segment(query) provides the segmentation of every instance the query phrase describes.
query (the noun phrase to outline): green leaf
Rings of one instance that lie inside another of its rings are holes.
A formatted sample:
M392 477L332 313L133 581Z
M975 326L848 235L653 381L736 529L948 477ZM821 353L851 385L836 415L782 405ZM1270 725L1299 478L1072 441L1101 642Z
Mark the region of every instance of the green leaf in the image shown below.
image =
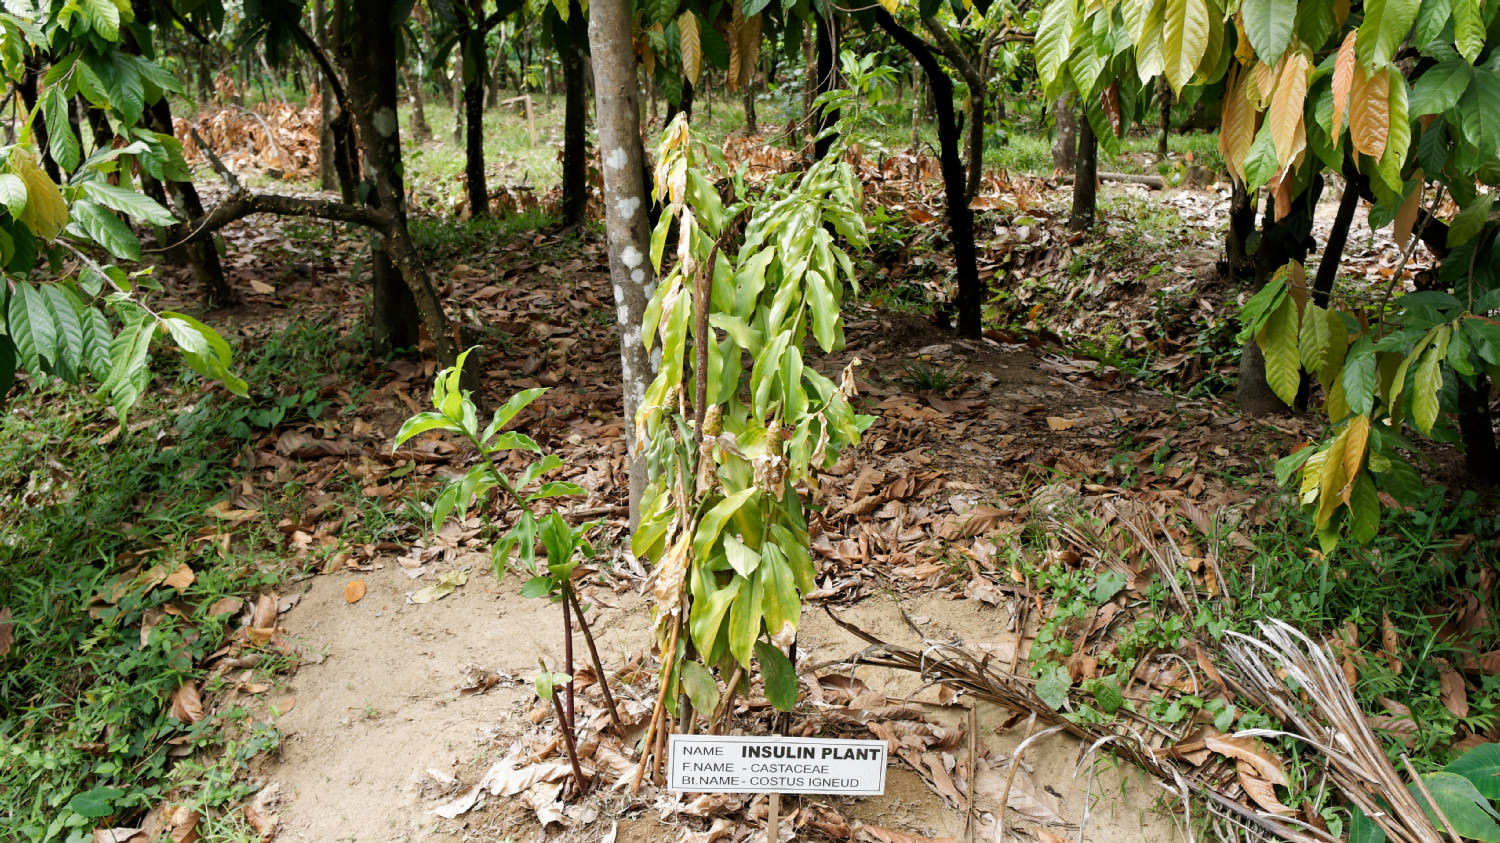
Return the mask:
M1093 590L1093 599L1096 604L1106 603L1119 593L1127 583L1127 579L1124 574L1112 570L1108 570L1101 573L1095 583Z
M1460 126L1468 141L1481 149L1495 150L1500 144L1500 76L1494 70L1475 68L1473 80L1460 97L1459 108Z
M761 561L761 554L751 549L733 535L725 536L723 544L726 556L730 565L739 575L747 578L751 576L759 566Z
M75 813L93 819L102 818L114 814L113 801L126 793L124 789L108 787L98 787L75 794L68 802L68 808Z
M715 591L705 600L695 598L691 608L689 621L693 639L700 653L708 653L718 636L725 616L743 588L747 587L748 581L742 578L735 578L722 588Z
M42 107L48 129L49 149L54 160L63 170L72 171L77 167L80 159L81 151L78 139L73 133L69 119L67 100L62 87L49 86L42 99Z
M1297 0L1245 0L1241 6L1246 33L1258 57L1264 62L1275 65L1289 43L1296 16Z
M1041 675L1036 677L1035 691L1039 698L1050 707L1058 711L1063 710L1067 702L1068 692L1072 685L1071 675L1065 666L1056 664L1048 664L1040 667Z
M102 205L149 224L163 226L173 226L178 220L170 211L145 194L97 180L92 179L83 182L84 192L92 199Z
M1455 43L1461 55L1471 63L1475 62L1484 46L1486 28L1482 13L1480 0L1452 0L1452 11L1455 30Z
M1355 413L1369 414L1373 408L1374 394L1378 381L1377 360L1367 336L1357 340L1350 350L1345 363L1342 378L1346 401L1350 410Z
M532 599L546 597L552 593L552 579L545 576L537 576L529 578L520 589L520 595L524 598Z
M779 711L792 711L795 707L798 694L798 685L795 668L787 657L779 648L765 641L756 641L754 648L756 658L760 664L767 700Z
M1494 199L1493 194L1478 194L1462 207L1449 226L1447 237L1447 245L1450 249L1459 246L1476 236L1483 228L1488 219Z
M1378 532L1380 519L1380 504L1376 488L1368 472L1361 471L1354 482L1349 501L1351 532L1351 537L1360 544L1367 544L1373 540Z
M1328 318L1328 312L1323 308L1309 302L1303 311L1298 341L1301 366L1309 372L1316 372L1323 368L1327 360L1332 338Z
M1500 817L1490 806L1489 802L1467 778L1451 772L1441 771L1422 775L1422 781L1451 825L1451 830L1464 838L1493 843L1500 840L1500 825L1494 821ZM1408 789L1435 825L1440 829L1446 827L1416 785L1408 784Z
M796 630L800 619L801 607L793 575L785 556L775 544L767 543L763 549L762 562L758 571L763 593L762 610L767 632L779 640Z
M760 633L763 596L759 577L741 581L748 583L748 587L740 589L730 608L729 615L729 639L730 651L741 665L748 667L753 646Z
M1350 804L1349 843L1386 843L1387 838L1383 829L1366 815L1358 806Z
M554 497L583 495L587 493L584 488L574 483L563 481L551 481L539 487L538 491L527 496L525 501L530 502Z
M717 683L710 671L697 661L685 660L681 666L681 684L696 710L703 713L706 717L716 710L720 699L720 694Z
M1425 350L1414 375L1412 400L1413 421L1422 433L1429 435L1439 413L1439 392L1442 388L1443 378L1440 367L1443 356L1435 342Z
M1119 686L1110 679L1099 678L1089 681L1089 689L1096 703L1104 713L1112 715L1119 711L1125 704L1123 693Z
M92 240L119 258L138 261L142 255L140 243L128 225L108 210L91 201L81 200L74 203L71 209L72 218Z
M1182 89L1192 78L1209 43L1209 27L1216 22L1210 20L1208 5L1204 0L1166 0L1163 23L1162 47L1165 64L1164 73L1174 92L1180 93Z
M696 559L707 559L711 548L727 522L758 490L754 486L734 493L726 497L709 510L700 521L694 536L694 555Z
M1267 384L1280 399L1289 405L1295 402L1300 383L1300 363L1298 347L1298 319L1295 302L1288 296L1268 319L1257 339L1264 354Z
M1243 345L1263 327L1269 315L1279 306L1286 296L1285 273L1278 272L1259 290L1249 299L1241 310L1240 319L1242 328L1236 339L1237 344Z
M1473 67L1467 62L1457 57L1442 61L1426 70L1415 82L1409 104L1410 117L1442 113L1455 106L1473 78Z
M226 341L215 330L189 315L171 311L163 311L160 315L165 326L182 351L185 362L203 376L221 383L235 395L246 397L248 393L247 384L231 372L229 367L232 362L232 352Z
M1471 749L1449 763L1443 770L1463 777L1472 783L1480 794L1490 800L1500 800L1500 744L1485 743Z
M1075 0L1052 0L1043 12L1038 27L1034 45L1034 54L1037 71L1044 89L1051 95L1057 92L1060 87L1059 71L1062 70L1075 42L1074 34L1079 18L1079 11Z
M159 325L155 320L137 311L126 311L126 323L110 344L109 356L111 361L109 373L100 389L109 394L117 415L123 424L128 411L133 406L149 381L150 375L147 365L150 345Z
M19 220L27 204L28 192L25 182L18 176L12 173L2 173L0 177L0 202L6 206L12 218Z
M441 414L429 411L420 413L407 419L397 433L393 446L393 450L411 438L424 432L435 429L457 432L461 432L461 428L454 422Z
M1379 69L1390 63L1400 44L1411 30L1421 4L1420 0L1367 0L1364 7L1365 15L1357 35L1356 53L1361 63L1368 67L1372 65Z

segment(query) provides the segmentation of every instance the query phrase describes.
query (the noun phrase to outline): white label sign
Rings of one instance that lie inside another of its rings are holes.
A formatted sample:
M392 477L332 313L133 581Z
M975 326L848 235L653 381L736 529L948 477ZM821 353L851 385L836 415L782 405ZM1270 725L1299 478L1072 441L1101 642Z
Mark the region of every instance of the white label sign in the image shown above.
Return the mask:
M877 795L884 793L888 743L882 740L850 740L743 736L700 736L669 734L668 777L667 790L675 792L781 793L800 794Z

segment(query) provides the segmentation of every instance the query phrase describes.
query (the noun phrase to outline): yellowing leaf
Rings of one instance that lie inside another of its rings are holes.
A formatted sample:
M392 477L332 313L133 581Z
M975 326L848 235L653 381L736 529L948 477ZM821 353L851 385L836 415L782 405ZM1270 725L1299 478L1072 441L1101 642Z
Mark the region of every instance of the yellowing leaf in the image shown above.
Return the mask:
M1356 67L1350 92L1349 117L1351 138L1355 151L1369 156L1378 161L1384 153L1389 130L1389 80L1384 68L1379 69L1371 76L1367 76L1363 67Z
M1355 46L1356 42L1357 30L1351 30L1340 47L1336 60L1332 83L1333 100L1331 133L1335 149L1338 147L1344 118L1347 110L1349 97L1357 62Z
M1179 92L1192 77L1208 45L1210 20L1208 8L1205 0L1166 0L1163 23L1162 44L1165 76L1175 92Z
M467 582L468 570L455 570L444 574L440 577L438 582L411 594L410 598L412 603L423 604L433 602L446 596Z
M696 15L691 11L685 11L679 17L677 22L679 27L683 74L688 83L696 85L702 71L702 46L699 21Z
M1363 467L1370 429L1369 416L1360 414L1353 417L1348 426L1347 439L1343 455L1343 467L1347 480L1341 496L1347 505L1356 478Z
M1245 184L1244 162L1253 144L1257 112L1246 94L1250 75L1239 67L1233 67L1229 72L1222 114L1223 123L1219 142L1220 150L1230 174L1241 184Z
M36 236L49 241L56 238L68 220L68 211L58 186L41 170L32 154L28 150L18 149L12 151L9 164L11 171L25 182L27 193L26 205L19 218Z
M1283 169L1289 166L1305 146L1305 134L1303 130L1304 108L1311 65L1306 55L1299 51L1288 55L1277 81L1268 115L1269 124L1279 164Z

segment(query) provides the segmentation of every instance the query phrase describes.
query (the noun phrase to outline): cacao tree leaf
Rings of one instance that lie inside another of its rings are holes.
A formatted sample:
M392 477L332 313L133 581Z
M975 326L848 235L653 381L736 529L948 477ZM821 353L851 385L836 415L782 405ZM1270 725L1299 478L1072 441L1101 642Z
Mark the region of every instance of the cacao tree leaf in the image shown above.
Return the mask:
M1044 89L1051 97L1059 90L1061 81L1059 75L1074 45L1074 33L1079 20L1079 11L1075 0L1052 0L1043 11L1038 27L1034 45L1034 60Z
M1369 76L1363 67L1356 67L1350 94L1350 125L1351 141L1356 151L1378 160L1383 156L1390 129L1390 102L1389 79L1383 67Z
M1307 371L1316 372L1323 368L1328 358L1331 336L1326 310L1310 302L1305 308L1302 315L1298 341L1301 365Z
M1258 57L1269 65L1278 61L1289 43L1295 20L1297 8L1296 0L1245 0L1241 5L1245 31Z
M1440 62L1429 68L1417 78L1411 94L1409 108L1411 116L1417 116L1442 113L1456 105L1473 78L1473 67L1462 59L1455 57Z
M1364 5L1365 15L1364 20L1358 30L1358 52L1360 60L1365 66L1380 68L1390 63L1399 45L1408 36L1421 4L1421 0L1368 0Z
M683 76L688 83L696 85L702 70L703 56L703 49L698 18L694 12L690 10L682 13L677 19L680 38L680 48L682 59Z
M81 200L74 203L71 210L75 223L79 225L89 238L120 259L139 260L141 255L140 243L128 225L111 212L90 200Z
M1412 402L1413 421L1422 433L1429 435L1439 413L1439 392L1444 384L1440 365L1444 355L1439 354L1438 346L1434 343L1425 349L1414 376Z
M1452 0L1452 15L1455 33L1455 45L1462 56L1471 64L1475 62L1483 48L1486 27L1481 9L1480 0Z
M1271 131L1279 166L1284 169L1289 166L1305 146L1305 134L1303 130L1304 108L1311 65L1304 53L1296 52L1287 57L1277 81L1267 118Z
M143 193L95 180L88 180L83 182L84 193L99 204L151 225L170 226L178 222L170 211Z
M1207 3L1203 0L1166 0L1163 15L1162 49L1165 75L1174 92L1179 93L1192 78L1208 46L1210 21Z
M1486 68L1475 68L1473 78L1461 96L1459 106L1459 124L1468 141L1481 149L1493 150L1500 146L1500 73Z
M1379 529L1381 506L1376 488L1367 471L1358 475L1353 484L1348 506L1350 513L1350 535L1358 543L1367 544L1374 539Z
M1352 29L1345 38L1337 54L1332 82L1333 105L1331 135L1336 150L1342 133L1342 124L1347 111L1350 93L1357 62L1355 50L1357 31Z
M1271 314L1257 339L1263 351L1267 384L1284 403L1291 404L1295 401L1300 382L1298 343L1298 317L1295 304L1289 297L1284 299L1279 307Z

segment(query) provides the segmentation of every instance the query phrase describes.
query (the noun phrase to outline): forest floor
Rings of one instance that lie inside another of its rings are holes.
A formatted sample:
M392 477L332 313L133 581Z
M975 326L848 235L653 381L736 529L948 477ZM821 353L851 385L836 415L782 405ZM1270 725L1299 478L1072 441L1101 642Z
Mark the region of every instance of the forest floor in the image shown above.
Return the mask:
M1111 570L1105 555L1069 552L1069 541L1036 537L1081 515L1099 519L1127 501L1185 524L1224 521L1226 547L1267 517L1273 495L1265 467L1305 432L1290 420L1241 420L1219 399L1187 399L1044 339L1066 328L1083 336L1107 318L1123 352L1149 357L1159 370L1196 366L1200 377L1216 364L1185 337L1130 337L1130 326L1153 323L1167 295L1207 324L1233 312L1215 278L1215 241L1189 236L1201 249L1164 255L1109 235L1081 248L1051 223L1065 198L1030 182L1023 213L1007 202L988 220L987 267L1023 280L1045 275L1061 304L1019 301L1033 318L980 341L958 340L916 310L856 304L847 310L848 348L817 365L832 374L857 356L863 410L879 417L861 446L825 475L813 532L822 587L808 604L797 651L812 700L793 719L791 730L868 737L899 732L914 751L893 765L885 797L786 799L782 839L996 839L1000 799L1011 805L1009 831L1041 840L1189 840L1180 806L1152 779L1067 735L1052 735L1014 755L1027 732L1020 714L889 669L855 666L864 642L832 622L824 609L893 643L939 641L991 656L1024 675L1026 652L1055 608L1038 600L1031 569L1060 561L1090 587ZM288 528L291 549L317 562L276 589L280 628L300 664L271 690L245 683L221 704L261 704L283 733L280 752L254 766L262 811L276 811L279 840L763 840L766 798L679 796L649 785L631 797L620 736L593 761L615 785L581 800L560 800L565 770L552 717L530 688L539 658L562 663L557 607L519 597L520 572L494 580L475 517L431 536L399 501L427 499L470 455L434 436L389 455L399 422L424 407L434 368L398 361L366 370L364 399L315 421L279 430L262 441L233 506L253 510L258 495L290 478L325 479L348 473L396 519L384 541L351 547L338 541L342 513L321 511L316 494L304 498L311 512ZM608 560L587 576L584 594L617 694L640 712L653 699L648 609L640 567L626 558L624 452L607 269L599 242L569 234L525 233L479 256L454 243L445 296L454 311L483 332L480 369L491 404L524 387L553 386L516 424L568 464L558 473L591 493L564 508L608 515L599 544ZM315 254L230 313L246 337L262 333L284 312L337 291ZM1164 215L1191 230L1215 230L1226 202L1215 192L1108 190L1113 207ZM1147 602L1151 572L1136 556L1125 580L1090 608L1090 650L1105 646L1103 631ZM930 283L946 261L930 249L876 270L884 286ZM741 708L740 728L766 728L766 703L753 695ZM1125 692L1143 706L1177 679L1157 677ZM464 583L440 600L415 603L414 592L442 581ZM579 698L596 738L602 716L596 690ZM1071 313L1073 326L1035 317L1042 306ZM1025 259L1002 266L1011 241L1031 245ZM1069 669L1085 684L1099 672L1096 661ZM1089 249L1111 261L1070 264ZM1167 530L1193 546L1190 527Z
M859 297L846 304L847 348L809 363L832 375L858 357L859 408L878 417L861 444L821 477L811 525L819 589L808 598L797 643L803 703L779 720L756 687L734 710L734 730L886 739L894 750L884 797L783 799L781 840L1119 842L1212 839L1220 827L1165 783L1099 747L1093 735L1120 734L1160 753L1237 805L1286 800L1308 824L1324 823L1322 789L1295 778L1278 792L1250 771L1274 750L1209 751L1204 736L1269 724L1216 678L1222 632L1284 599L1285 569L1266 564L1260 533L1286 533L1283 560L1319 577L1306 535L1286 528L1270 465L1321 430L1313 418L1242 419L1218 392L1233 381L1239 291L1218 278L1228 191L1104 186L1100 227L1085 237L1065 231L1067 191L1039 178L993 176L977 201L982 274L992 286L984 339L960 340L937 322L949 268L930 160L898 154L860 163L873 229ZM245 300L208 316L249 358L261 350L297 355L294 332L327 335L296 361L301 376L256 384L225 468L232 473L191 552L269 547L257 590L232 610L223 647L201 659L186 719L241 716L224 731L273 726L280 744L238 771L252 792L234 809L240 829L281 841L764 841L766 798L670 793L648 780L632 794L634 748L656 689L645 574L627 553L625 456L614 311L602 241L593 231L538 230L530 194L517 215L491 222L417 218L413 224L451 314L464 328L490 407L524 387L552 388L514 423L567 464L553 475L589 492L559 505L566 515L605 520L593 539L602 554L579 581L625 723L623 733L605 722L596 676L579 671L581 753L604 784L578 799L552 716L531 690L539 658L555 669L563 659L557 606L520 597L521 572L494 578L478 515L432 533L423 507L474 455L434 434L392 449L401 421L428 407L434 363L363 356L365 241L337 228L288 220L245 221L225 230L230 281ZM1345 258L1348 274L1371 284L1392 276L1399 252L1359 217ZM954 681L963 658L1023 687L1027 704ZM1042 698L1085 728L1056 734L1032 703ZM779 153L745 144L731 157L765 168L780 166ZM83 429L104 444L123 434L102 412ZM180 269L163 268L169 297L192 302ZM891 668L890 653L921 653L923 675ZM186 419L211 400L196 394L171 411ZM1106 691L1118 692L1125 707L1104 714Z

